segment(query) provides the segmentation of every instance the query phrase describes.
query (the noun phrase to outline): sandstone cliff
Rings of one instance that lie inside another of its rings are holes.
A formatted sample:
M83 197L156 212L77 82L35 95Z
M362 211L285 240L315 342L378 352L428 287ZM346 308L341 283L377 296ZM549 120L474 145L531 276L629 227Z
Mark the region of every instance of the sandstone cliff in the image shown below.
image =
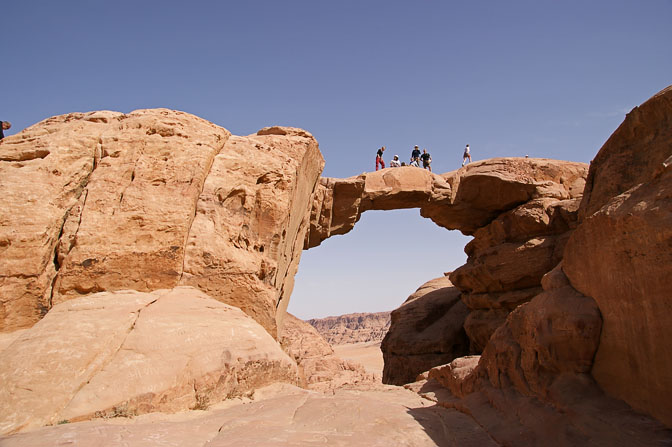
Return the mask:
M313 137L298 128L268 128L243 138L189 114L165 110L71 114L46 120L0 143L0 232L0 431L11 432L63 421L205 408L228 397L245 396L269 383L303 381L333 390L333 369L357 376L357 368L340 362L306 325L288 317L287 332L281 330L301 249L313 247L331 235L348 233L365 210L415 207L439 225L475 236L467 248L468 262L448 276L427 282L394 313L385 343L387 382L402 383L433 367L410 387L452 411L437 416L443 421L455 416L478 433L480 445L655 445L668 443L672 436L650 414L671 427L669 301L672 198L672 87L633 111L592 162L583 196L587 168L584 164L530 159L490 159L441 176L416 168L387 169L347 179L319 179L323 161ZM293 427L332 405L331 419L346 420L350 433L369 433L360 427L363 400L376 408L374 418L385 420L386 399L363 399L361 394L330 402L300 391L280 411L257 405ZM54 433L70 436L68 429L54 427L33 438L38 445ZM256 421L243 409L230 413L255 428ZM234 433L238 424L220 420L217 432ZM411 430L406 410L394 420ZM415 413L419 422L430 417L423 411ZM288 357L273 338L282 339ZM389 445L389 427L381 435ZM273 437L286 431L276 426ZM22 443L21 437L1 441Z
M96 292L129 289L147 291L191 284L218 300L241 308L275 336L286 309L308 224L303 220L313 201L312 194L324 163L315 139L304 130L289 128L267 128L247 137L232 136L227 130L187 113L162 109L137 111L127 114L113 112L78 113L50 118L0 142L0 208L7 211L0 218L0 330L5 332L34 325L54 304Z
M668 427L672 426L669 339L670 280L672 272L672 141L670 132L672 120L672 90L671 86L633 110L600 150L591 164L584 196L557 266L542 277L542 291L509 314L487 342L481 356L458 359L429 371L412 388L431 395L442 405L467 411L499 442L509 445L547 444L551 439L554 445L667 445L672 438L672 432L642 413L655 417Z
M368 342L381 342L390 327L390 312L378 312L376 313L358 313L308 320L308 323L313 326L322 337L331 345L337 345Z
M464 248L468 256L467 263L449 275L453 293L462 300L467 309L461 312L445 303L435 303L432 318L439 320L445 315L447 321L460 321L469 339L469 344L465 346L461 339L437 341L434 347L421 336L416 341L412 333L421 334L427 326L423 312L411 312L397 319L398 329L393 318L389 337L398 341L383 344L386 363L384 379L387 383L405 383L427 368L466 354L481 352L496 329L501 326L511 311L540 292L542 276L559 262L571 230L576 226L579 206L588 170L586 164L542 159L502 158L472 163L459 170L440 175L411 167L386 169L346 179L322 179L315 194L305 246L309 249L328 237L346 233L352 229L364 211L377 209L419 208L421 215L448 229L456 229L475 238ZM418 344L424 356L433 355L435 361L419 360ZM456 347L446 350L444 345Z

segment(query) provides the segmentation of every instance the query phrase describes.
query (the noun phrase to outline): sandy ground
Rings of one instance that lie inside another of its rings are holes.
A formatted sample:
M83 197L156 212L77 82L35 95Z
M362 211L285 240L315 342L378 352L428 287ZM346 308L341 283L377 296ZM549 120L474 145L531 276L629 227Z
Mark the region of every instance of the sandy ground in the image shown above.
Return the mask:
M380 349L381 342L367 342L361 343L339 345L332 346L337 356L343 359L350 360L359 363L364 366L367 372L378 374L382 376L383 366L384 365L382 352Z

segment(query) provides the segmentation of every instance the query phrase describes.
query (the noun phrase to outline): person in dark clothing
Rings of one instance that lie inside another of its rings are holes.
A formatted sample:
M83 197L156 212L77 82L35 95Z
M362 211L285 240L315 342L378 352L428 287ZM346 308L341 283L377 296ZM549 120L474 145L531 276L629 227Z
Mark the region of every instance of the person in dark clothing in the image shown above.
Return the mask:
M423 167L424 169L428 169L430 172L432 171L431 166L431 156L427 151L426 149L423 149L423 154L419 157L422 159Z
M383 158L383 153L385 150L385 146L383 146L377 151L376 160L376 164L375 168L376 172L379 168L379 164L383 169L385 168L385 164Z
M414 160L416 163L417 164L419 164L421 154L418 146L416 145L415 145L411 155L411 160L410 158L411 164Z
M4 130L7 130L11 128L11 123L7 121L0 121L0 139L1 141L4 137Z

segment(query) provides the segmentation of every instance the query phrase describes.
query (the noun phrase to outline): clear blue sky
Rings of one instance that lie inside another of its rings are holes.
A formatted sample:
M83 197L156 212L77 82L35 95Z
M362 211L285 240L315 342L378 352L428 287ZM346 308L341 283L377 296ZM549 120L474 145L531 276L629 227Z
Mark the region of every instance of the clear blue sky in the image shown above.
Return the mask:
M244 136L270 124L304 127L317 137L326 160L324 176L345 177L373 169L375 149L383 144L406 160L414 143L427 148L432 155L435 173L459 168L462 149L469 142L475 159L526 155L589 162L629 110L672 82L672 0L520 1L244 1L27 1L4 2L0 8L0 79L2 87L0 118L14 123L8 135L52 115L103 109L128 112L138 108L165 107L191 112ZM465 238L439 229L413 211L366 213L354 231L305 253L290 310L301 318L396 308L419 284L463 263Z

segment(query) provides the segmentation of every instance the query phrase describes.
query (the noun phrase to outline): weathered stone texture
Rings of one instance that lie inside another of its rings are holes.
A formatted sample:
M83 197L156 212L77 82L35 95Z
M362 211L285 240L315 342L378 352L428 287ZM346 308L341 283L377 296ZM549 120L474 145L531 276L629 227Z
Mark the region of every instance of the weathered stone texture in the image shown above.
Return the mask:
M242 308L275 336L285 312L308 226L307 214L313 201L313 193L324 163L314 137L300 129L275 127L263 129L256 135L232 138L227 130L187 113L158 109L122 114L110 111L52 117L0 142L1 206L8 211L0 219L0 327L3 332L33 325L54 304L91 293L124 289L145 291L194 284L214 298Z
M379 382L380 378L366 372L363 366L354 362L342 359L335 355L333 349L312 325L295 317L290 314L286 314L282 332L279 340L285 352L296 361L304 386L309 389L321 391L332 390L347 384L357 384Z
M595 298L604 319L603 331L592 375L606 392L624 400L637 409L653 415L672 427L672 349L669 342L672 336L672 162L663 162L672 156L672 144L669 137L672 118L672 88L668 88L633 111L601 150L592 169L594 181L591 198L582 203L582 212L587 216L568 241L563 266L572 286L582 293ZM604 201L607 194L616 195Z
M391 314L391 326L381 345L385 362L383 376L383 383L400 385L414 381L416 376L434 366L444 364L469 353L469 341L462 326L469 310L460 299L460 293L446 276L432 280L424 284Z
M172 412L196 408L201 409L229 397L239 395L274 382L297 383L297 366L261 326L238 309L219 302L190 287L180 287L172 290L159 290L149 293L131 291L105 292L67 301L55 306L41 321L21 334L0 353L0 433L8 433L66 420L70 422L98 417L128 416L157 411Z

